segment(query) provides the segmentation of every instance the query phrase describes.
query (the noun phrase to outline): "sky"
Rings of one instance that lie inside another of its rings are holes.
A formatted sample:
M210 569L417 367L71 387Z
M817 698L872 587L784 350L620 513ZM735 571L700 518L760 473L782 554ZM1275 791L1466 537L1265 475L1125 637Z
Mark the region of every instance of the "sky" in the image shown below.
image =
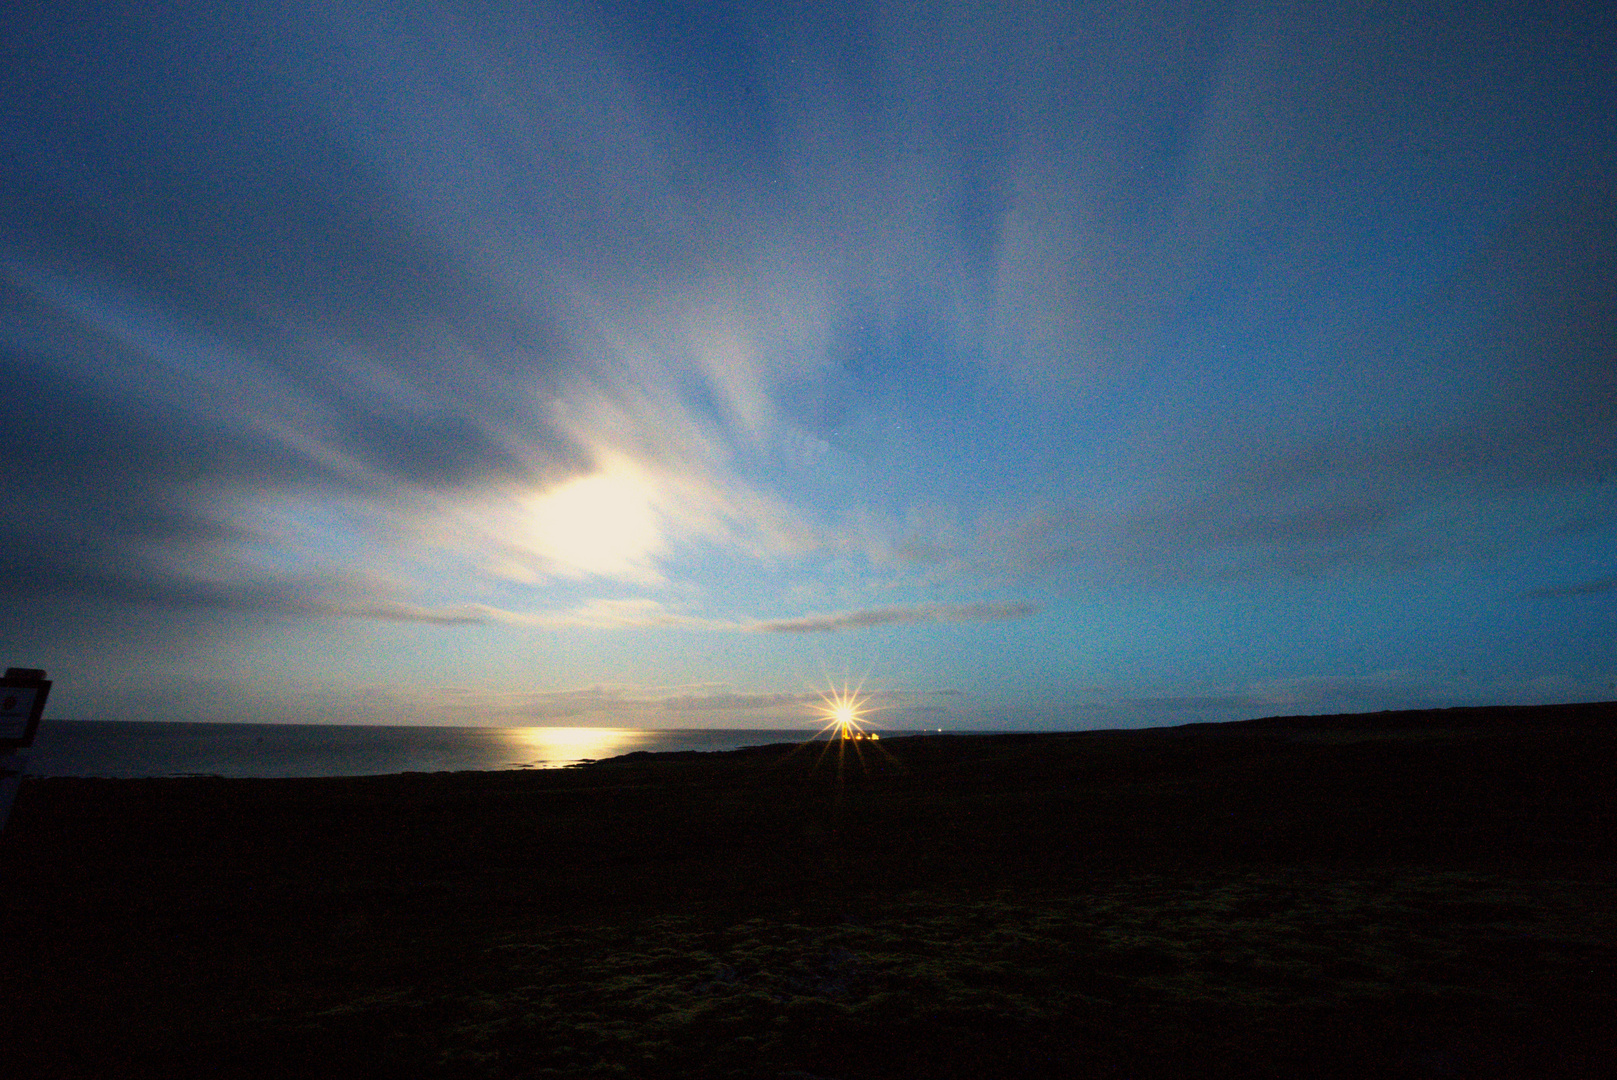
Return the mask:
M861 685L878 728L1088 729L1374 709L1617 699L1617 20L1604 5L585 3L176 3L157 10L65 1L0 14L0 662L48 669L58 718L747 728L808 726L829 683Z

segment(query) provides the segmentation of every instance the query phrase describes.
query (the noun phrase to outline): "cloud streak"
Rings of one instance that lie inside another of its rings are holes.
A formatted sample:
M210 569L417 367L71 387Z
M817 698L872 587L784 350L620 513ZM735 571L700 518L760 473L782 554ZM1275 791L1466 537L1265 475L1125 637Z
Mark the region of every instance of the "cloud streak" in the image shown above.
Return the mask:
M518 612L480 604L429 607L388 600L352 602L313 602L310 611L360 618L446 626L491 625L548 630L573 628L672 629L773 634L833 633L891 625L990 622L1024 619L1040 611L1037 605L1022 602L994 603L897 605L779 619L721 619L682 614L653 599L595 600L571 609L543 612Z
M1581 596L1591 596L1617 592L1617 575L1603 578L1559 586L1548 586L1532 590L1526 594L1530 599L1548 599Z
M756 632L785 634L826 633L888 625L903 625L933 623L975 623L1004 621L1029 617L1039 610L1036 605L1022 602L1004 603L977 602L968 604L926 604L886 606L829 614L819 614L784 619L766 620L744 624L746 629Z

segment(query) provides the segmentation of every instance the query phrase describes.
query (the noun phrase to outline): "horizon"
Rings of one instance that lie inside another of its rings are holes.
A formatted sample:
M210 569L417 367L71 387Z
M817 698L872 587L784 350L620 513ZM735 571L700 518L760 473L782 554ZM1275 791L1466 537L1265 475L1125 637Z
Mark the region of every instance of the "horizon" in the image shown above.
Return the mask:
M857 714L861 734L896 737L942 734L1073 734L1139 731L1209 725L1255 723L1272 720L1336 720L1355 717L1378 717L1439 712L1499 712L1555 710L1605 706L1617 708L1617 698L1581 701L1439 706L1427 706L1404 709L1383 709L1330 713L1271 714L1212 721L1189 721L1150 725L1125 725L1113 728L1083 727L1066 728L970 727L920 727L898 728L879 726L862 714ZM338 724L306 720L269 720L246 722L236 720L79 718L55 716L42 718L41 723L184 724L226 727L250 726L347 727L393 727L405 729L486 730L542 729L552 731L604 731L680 733L685 732L810 734L810 740L839 738L833 725L811 722L804 726L729 727L713 725L686 727L649 726L644 727L580 724L399 723L382 721Z
M837 2L802 11L728 3L251 5L227 12L192 0L138 21L72 2L10 14L0 161L0 371L13 396L0 432L0 661L49 671L52 708L86 719L462 726L749 730L812 725L827 696L856 686L879 723L948 730L1093 730L1386 710L1603 701L1617 696L1617 128L1617 23L1594 10L1252 11L1237 5L1099 4L1064 13Z

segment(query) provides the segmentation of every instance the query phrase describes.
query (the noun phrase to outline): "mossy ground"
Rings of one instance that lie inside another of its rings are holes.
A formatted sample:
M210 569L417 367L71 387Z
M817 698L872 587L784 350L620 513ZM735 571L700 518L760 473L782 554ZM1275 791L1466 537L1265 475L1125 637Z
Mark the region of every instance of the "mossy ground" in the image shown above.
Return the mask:
M1617 1047L1614 727L1605 721L1566 726L1450 727L1420 732L1225 731L883 741L887 753L842 761L788 749L612 763L560 773L467 774L326 781L30 781L0 849L9 970L0 993L16 1075L622 1076L879 1077L1230 1075L1603 1076Z
M793 912L718 926L689 915L517 933L487 947L483 985L431 999L405 988L373 994L277 1023L429 1031L435 1069L447 1075L775 1075L793 1070L833 1076L968 1075L978 1068L1119 1068L1148 1058L1131 1040L1170 1050L1194 1033L1202 1056L1179 1065L1267 1074L1306 1064L1324 1038L1340 1064L1408 1075L1453 1075L1502 1069L1545 1047L1520 1046L1503 1053L1477 1021L1529 1028L1545 987L1605 997L1599 981L1617 961L1617 898L1608 886L1568 881L1520 881L1450 871L1361 878L1303 873L1178 877L1150 875L1100 882L1078 895L965 897L914 892L829 911Z

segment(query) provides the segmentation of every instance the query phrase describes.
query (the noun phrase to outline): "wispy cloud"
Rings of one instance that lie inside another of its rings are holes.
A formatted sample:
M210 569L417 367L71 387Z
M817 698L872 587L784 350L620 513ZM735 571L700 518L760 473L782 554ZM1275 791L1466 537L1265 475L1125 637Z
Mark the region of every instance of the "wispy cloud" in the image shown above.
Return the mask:
M744 624L746 629L757 632L776 633L822 633L895 624L1002 621L1029 617L1039 610L1036 605L1023 602L1005 603L980 602L967 604L939 604L935 603L878 607L830 614L819 614L784 619L766 620Z
M1617 591L1617 575L1567 585L1542 587L1528 592L1527 597L1535 599L1543 599L1604 594Z
M1285 713L1339 712L1366 709L1433 707L1458 703L1435 689L1431 676L1409 671L1384 671L1355 676L1313 676L1258 682L1235 688L1223 688L1214 692L1144 696L1124 699L1122 705L1154 715L1181 716L1214 716L1224 719L1248 718Z
M661 698L658 704L664 710L677 713L698 713L787 708L805 708L817 705L820 701L820 694L810 692L792 693L745 693L724 692Z
M314 604L311 609L344 616L443 625L495 625L556 630L574 627L607 628L667 628L747 633L828 633L897 624L1003 621L1028 617L1038 612L1039 606L1023 602L995 603L898 605L777 619L712 618L675 612L653 598L616 600L596 599L570 609L536 612L513 611L482 604L430 607L389 600Z
M558 721L596 725L638 727L683 726L706 723L811 729L819 725L825 700L822 690L787 691L747 690L723 683L656 685L613 683L588 685L553 691L503 692L466 687L355 687L343 692L327 689L324 695L327 707L338 713L383 716L391 709L440 722L492 725L550 724ZM951 710L938 699L953 701L961 695L909 689L867 688L860 695L874 719L898 720L946 714Z
M1491 704L1507 705L1590 699L1608 688L1587 678L1520 678L1504 673L1463 676L1411 669L1394 669L1350 675L1323 675L1256 681L1244 685L1220 687L1197 693L1176 693L1120 698L1112 714L1136 710L1157 722L1168 717L1239 719L1278 715L1299 715L1411 709L1434 709Z

